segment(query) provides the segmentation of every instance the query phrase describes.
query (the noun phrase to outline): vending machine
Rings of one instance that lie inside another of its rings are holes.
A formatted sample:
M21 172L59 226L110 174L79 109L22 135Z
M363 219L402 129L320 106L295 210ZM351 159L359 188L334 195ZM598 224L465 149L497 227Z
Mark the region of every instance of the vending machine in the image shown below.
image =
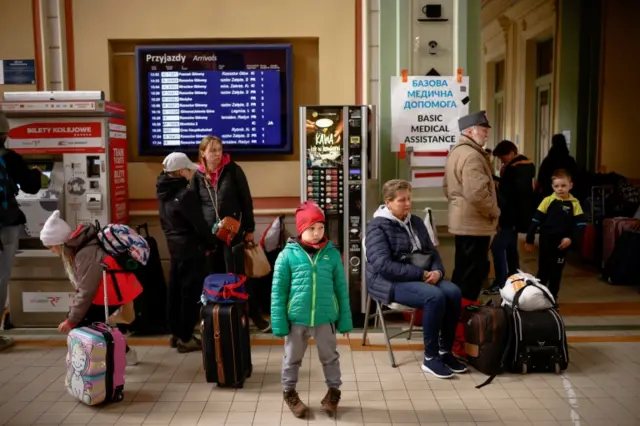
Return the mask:
M314 201L323 209L326 217L326 235L342 254L345 271L348 280L352 312L357 322L362 322L367 297L362 242L367 225L379 203L377 175L377 131L375 110L370 106L300 106L301 184L301 201Z
M104 92L90 92L6 92L0 104L0 110L5 112L10 126L6 147L22 155L28 167L36 167L42 171L42 189L36 194L28 194L18 188L17 201L26 218L9 285L9 306L12 325L19 327L55 326L63 320L75 294L59 259L42 246L39 236L45 221L57 209L72 228L82 224L98 222L103 225L129 222L127 160L126 114L122 106L104 100Z

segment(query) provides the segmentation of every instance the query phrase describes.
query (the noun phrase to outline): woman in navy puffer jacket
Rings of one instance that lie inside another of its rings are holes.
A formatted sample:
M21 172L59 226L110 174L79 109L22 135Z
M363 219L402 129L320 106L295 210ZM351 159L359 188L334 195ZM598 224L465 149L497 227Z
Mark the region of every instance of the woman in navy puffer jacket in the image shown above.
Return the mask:
M451 354L456 327L461 313L461 293L456 285L443 279L444 271L441 258L430 238L424 222L418 217L411 215L411 184L403 180L392 180L385 183L382 191L385 204L376 211L373 219L368 226L365 241L367 262L366 269L366 278L368 290L372 297L384 303L394 302L411 307L423 309L423 329L425 349L425 356L422 369L439 378L451 378L456 373L464 373L468 369Z

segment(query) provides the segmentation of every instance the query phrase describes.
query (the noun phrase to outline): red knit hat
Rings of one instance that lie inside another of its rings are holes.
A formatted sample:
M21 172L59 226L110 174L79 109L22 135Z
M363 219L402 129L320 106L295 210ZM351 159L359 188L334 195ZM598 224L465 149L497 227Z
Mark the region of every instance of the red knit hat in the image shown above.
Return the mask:
M306 201L299 206L296 210L295 216L296 218L296 229L299 236L307 229L314 224L320 222L325 222L325 217L323 212L321 208L314 202Z

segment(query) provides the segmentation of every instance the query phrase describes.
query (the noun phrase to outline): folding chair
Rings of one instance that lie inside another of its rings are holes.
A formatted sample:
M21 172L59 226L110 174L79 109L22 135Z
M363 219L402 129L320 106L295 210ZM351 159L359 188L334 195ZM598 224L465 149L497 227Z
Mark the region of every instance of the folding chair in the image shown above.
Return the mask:
M402 335L407 334L407 340L411 340L416 309L396 303L386 304L374 298L368 293L367 298L363 335L362 346L366 346L366 342L370 319L375 317L374 328L378 328L378 323L380 323L383 333L391 366L395 369L397 366L391 345L391 339ZM384 317L389 313L410 312L411 316L409 328L401 331L392 335L389 335ZM368 262L366 254L365 238L362 239L362 250L365 262L365 267ZM376 304L376 312L370 315L370 307L373 300Z

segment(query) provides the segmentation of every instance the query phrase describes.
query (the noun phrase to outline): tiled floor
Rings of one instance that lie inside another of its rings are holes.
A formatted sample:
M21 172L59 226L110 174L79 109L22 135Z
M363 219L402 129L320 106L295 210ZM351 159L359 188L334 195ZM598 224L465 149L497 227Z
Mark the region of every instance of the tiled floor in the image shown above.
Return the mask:
M385 351L351 351L347 345L340 346L343 381L343 396L337 420L328 419L318 408L325 391L321 367L316 358L315 347L311 346L303 365L298 391L313 409L309 421L295 419L282 403L280 377L282 346L257 346L253 348L254 373L242 390L219 389L205 383L199 353L181 355L165 347L137 347L142 363L128 369L125 401L100 408L91 408L72 402L65 392L63 382L64 348L18 346L0 354L0 424L11 425L208 425L293 425L313 424L334 425L503 425L640 425L640 343L592 344L572 344L571 349L572 364L566 374L505 375L479 391L473 387L487 378L479 373L464 374L453 380L439 380L422 373L419 367L421 352L397 351L396 356L401 365L396 369L390 367Z
M0 353L0 425L226 425L413 425L480 425L554 425L595 426L640 425L640 303L640 293L634 288L608 286L593 271L574 262L566 265L561 295L562 308L570 342L571 365L565 374L503 375L481 391L474 388L487 378L479 373L466 374L449 381L436 379L420 370L421 353L419 331L408 346L406 339L394 340L395 356L400 368L391 369L380 332L369 334L370 347L360 347L361 332L353 332L350 340L339 339L343 377L342 398L337 419L328 419L318 408L326 388L314 346L310 346L302 370L298 389L302 398L310 404L312 415L308 420L296 420L282 402L280 368L283 351L280 342L271 336L254 336L253 357L254 373L242 390L219 389L205 382L200 353L181 355L165 346L166 339L132 339L142 363L126 370L125 401L99 408L87 407L72 401L64 389L64 356L66 350L62 336L50 330L11 330L18 343L14 348ZM447 265L452 265L452 240L444 238L440 250ZM536 268L536 254L527 254L522 250L522 267L532 273Z
M594 268L585 264L579 257L577 253L572 251L569 256L563 272L563 277L560 294L560 302L583 303L589 303L640 302L640 293L636 287L609 285L601 279L601 274ZM537 250L528 254L524 249L524 236L521 234L519 243L520 265L522 270L535 274L537 270ZM449 276L452 272L454 263L454 240L450 238L442 238L440 242L439 251L442 256L444 264Z

